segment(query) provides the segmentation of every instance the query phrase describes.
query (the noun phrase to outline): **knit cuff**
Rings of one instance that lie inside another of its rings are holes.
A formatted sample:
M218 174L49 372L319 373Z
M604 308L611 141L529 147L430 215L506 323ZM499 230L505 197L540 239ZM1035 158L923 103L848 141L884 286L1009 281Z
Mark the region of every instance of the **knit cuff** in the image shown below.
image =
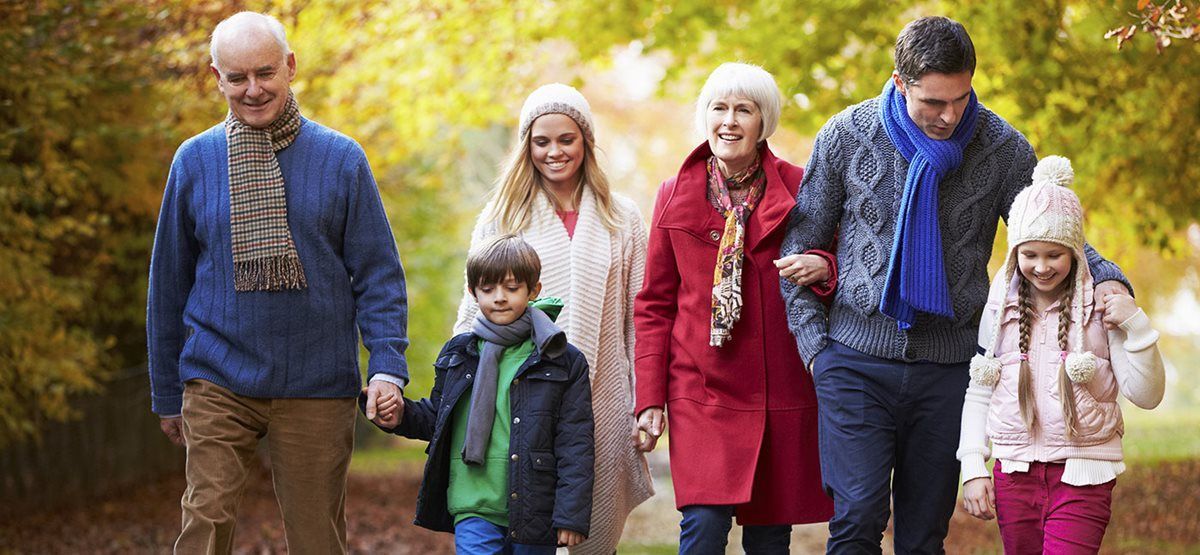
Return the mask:
M373 352L369 359L368 366L368 380L372 380L381 375L390 375L396 379L401 380L406 384L409 382L409 375L406 357L402 355L397 356L390 353L387 355L376 355Z
M827 337L826 328L819 323L813 323L793 330L797 343L797 347L803 361L806 365L810 364L817 354L826 347L828 342Z
M1134 352L1144 350L1157 342L1159 334L1151 325L1149 318L1140 307L1135 314L1123 322L1119 324L1119 328L1126 332L1127 338L1124 346L1127 351Z
M164 418L168 415L181 415L183 395L179 394L174 395L151 395L152 407L152 411Z
M961 460L961 465L962 483L964 484L973 479L991 476L986 466L986 462L983 455L978 453L972 453L963 456Z
M1099 264L1093 270L1093 281L1096 286L1106 281L1116 281L1124 285L1129 291L1131 296L1133 296L1134 290L1131 284L1116 265L1110 262L1104 261Z

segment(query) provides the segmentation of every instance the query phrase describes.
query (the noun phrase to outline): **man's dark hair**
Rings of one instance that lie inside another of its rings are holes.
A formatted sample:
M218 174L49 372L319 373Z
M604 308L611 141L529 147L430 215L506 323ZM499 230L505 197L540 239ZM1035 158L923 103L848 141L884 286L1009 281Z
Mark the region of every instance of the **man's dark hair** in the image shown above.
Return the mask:
M541 267L540 259L533 247L518 236L509 234L497 237L477 250L469 253L466 264L467 281L469 290L473 295L476 288L485 285L502 283L510 272L515 280L531 289L539 282Z
M964 26L956 21L940 16L931 16L915 20L906 25L897 38L894 56L896 71L906 83L914 83L927 73L932 72L947 74L957 74L966 71L973 74L976 66L975 50L971 39Z

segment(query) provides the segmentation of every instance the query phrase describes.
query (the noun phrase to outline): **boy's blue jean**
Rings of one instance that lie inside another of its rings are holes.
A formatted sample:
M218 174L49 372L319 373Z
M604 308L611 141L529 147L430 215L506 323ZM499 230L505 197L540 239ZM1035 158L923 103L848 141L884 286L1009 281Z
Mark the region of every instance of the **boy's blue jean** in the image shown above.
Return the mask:
M456 523L454 532L456 554L477 555L552 555L557 550L555 546L520 544L510 542L508 538L508 528L499 526L477 517L471 517Z
M725 555L728 535L732 525L733 506L723 505L689 505L681 509L682 515L679 554L684 555ZM752 555L789 554L791 526L786 525L776 526L744 526L742 543L745 553Z
M941 553L957 498L959 466L956 456L964 396L969 380L968 363L947 364L896 361L871 356L831 340L814 360L814 380L819 406L819 443L823 481L836 506L829 527L828 553L880 553L883 533L889 517L889 496L895 511L894 553Z

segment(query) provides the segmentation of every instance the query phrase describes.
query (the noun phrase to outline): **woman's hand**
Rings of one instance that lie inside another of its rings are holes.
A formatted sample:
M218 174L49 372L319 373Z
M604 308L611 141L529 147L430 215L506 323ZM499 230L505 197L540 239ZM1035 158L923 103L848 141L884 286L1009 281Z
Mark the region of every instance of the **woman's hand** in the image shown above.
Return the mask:
M829 277L829 269L827 261L821 256L809 254L792 254L773 261L779 271L781 277L801 286L806 286L827 281Z
M993 480L989 477L979 477L965 483L963 490L964 507L971 515L982 520L992 520L995 516L995 498Z
M646 452L652 451L655 447L659 438L665 430L666 426L666 420L663 408L653 407L644 410L638 417L637 425L639 432L638 437L634 437L637 448L641 451Z

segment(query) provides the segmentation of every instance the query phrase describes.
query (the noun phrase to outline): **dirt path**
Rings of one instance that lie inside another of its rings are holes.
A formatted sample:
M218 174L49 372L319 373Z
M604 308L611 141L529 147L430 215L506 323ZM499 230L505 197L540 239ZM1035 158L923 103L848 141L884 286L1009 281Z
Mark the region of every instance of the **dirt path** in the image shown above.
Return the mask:
M179 529L179 497L185 485L181 477L137 487L84 508L17 515L0 523L0 553L168 553ZM1114 514L1102 553L1200 553L1200 460L1133 468L1119 479L1114 502ZM411 525L419 476L419 465L406 465L403 471L381 475L351 475L348 502L350 548L353 553L433 554L454 552L451 535L430 532ZM638 508L628 522L622 553L669 553L677 540L679 515L674 508L664 457L656 453L651 462L659 494ZM236 554L284 553L282 526L267 473L257 471L248 482L236 537ZM979 522L960 511L954 517L946 547L949 553L1001 553L995 522ZM827 530L820 524L795 527L792 553L822 553ZM741 553L736 528L729 553Z

